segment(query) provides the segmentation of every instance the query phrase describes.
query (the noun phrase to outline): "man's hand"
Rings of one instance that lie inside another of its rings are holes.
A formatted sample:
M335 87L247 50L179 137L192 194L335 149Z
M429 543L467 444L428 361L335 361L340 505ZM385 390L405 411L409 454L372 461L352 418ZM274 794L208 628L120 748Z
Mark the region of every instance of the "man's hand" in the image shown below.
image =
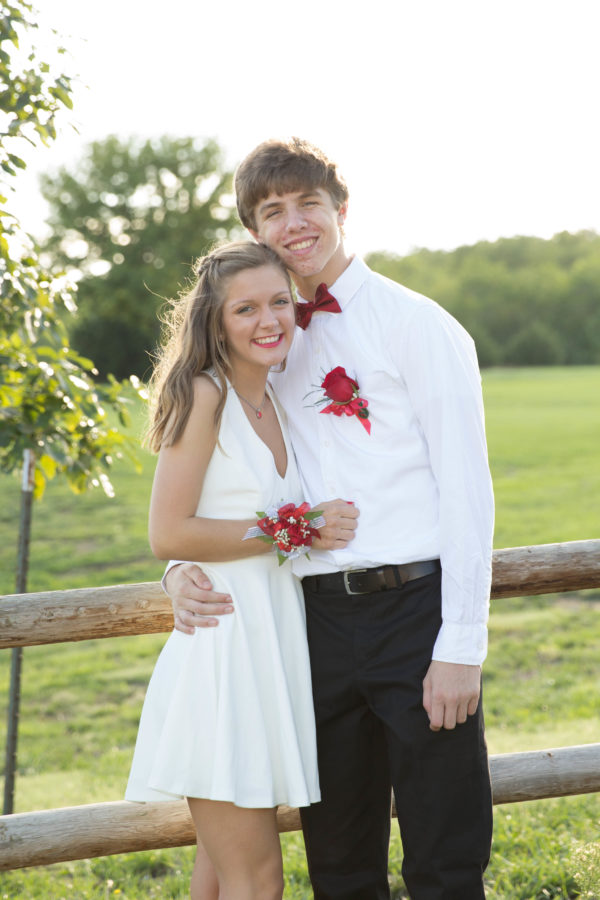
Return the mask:
M467 665L450 663L433 660L423 682L423 705L428 715L431 730L438 731L442 728L453 729L456 725L466 722L468 715L473 715L477 709L480 692L481 667L477 665Z
M338 498L315 505L314 509L322 511L326 524L319 529L319 538L313 541L313 548L320 550L334 550L343 549L354 537L358 522L359 512L353 503Z
M210 581L198 565L191 563L182 563L170 569L165 578L165 588L172 602L175 629L187 634L193 634L196 627L215 627L220 623L217 617L234 612L233 600L229 595L215 592ZM322 511L326 523L320 530L320 537L314 541L313 546L317 549L342 549L351 541L355 533L359 512L352 503L339 499L318 504L315 508Z
M187 634L193 635L196 627L216 627L219 623L218 616L232 613L234 611L232 598L226 594L214 592L210 581L199 566L191 563L182 563L170 569L165 578L165 587L173 605L175 629Z

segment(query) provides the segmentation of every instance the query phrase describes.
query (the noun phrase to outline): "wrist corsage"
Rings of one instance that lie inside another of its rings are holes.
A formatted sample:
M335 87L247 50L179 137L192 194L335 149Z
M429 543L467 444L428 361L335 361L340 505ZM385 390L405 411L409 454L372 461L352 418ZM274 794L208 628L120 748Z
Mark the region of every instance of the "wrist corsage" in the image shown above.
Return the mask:
M312 545L314 537L319 537L318 529L325 524L325 520L320 510L311 510L309 504L305 501L297 507L292 501L277 508L272 506L265 512L258 511L259 521L245 533L243 540L256 537L266 542L274 545L280 565L288 559L293 559L307 552Z

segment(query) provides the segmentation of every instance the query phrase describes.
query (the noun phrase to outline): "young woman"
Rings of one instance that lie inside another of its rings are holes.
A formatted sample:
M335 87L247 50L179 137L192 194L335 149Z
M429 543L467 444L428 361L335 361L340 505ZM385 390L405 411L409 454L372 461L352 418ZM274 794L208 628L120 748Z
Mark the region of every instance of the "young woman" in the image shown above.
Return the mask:
M150 508L150 542L156 557L197 559L217 589L230 595L233 612L213 628L197 628L192 636L174 630L158 659L145 700L126 797L133 801L168 800L186 796L197 832L198 852L190 890L193 900L280 900L283 890L282 862L276 819L277 805L306 806L319 800L313 711L302 593L288 561L281 566L271 544L245 534L257 521L257 512L303 502L301 488L282 413L266 379L271 367L283 365L294 334L295 311L288 274L276 255L263 245L243 242L219 247L199 262L196 287L174 306L169 335L155 372L150 446L159 452ZM345 545L336 523L346 503L337 500L317 505L327 519L313 545L325 548Z

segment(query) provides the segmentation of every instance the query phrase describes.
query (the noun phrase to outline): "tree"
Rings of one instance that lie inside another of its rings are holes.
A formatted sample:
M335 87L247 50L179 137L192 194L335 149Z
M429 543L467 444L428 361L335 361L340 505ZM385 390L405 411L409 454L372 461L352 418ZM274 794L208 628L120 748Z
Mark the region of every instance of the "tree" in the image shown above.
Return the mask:
M560 321L555 324L561 332L566 348L568 362L600 364L600 246L597 246L595 253L576 260L572 265L568 296L565 302Z
M481 369L487 368L498 365L501 356L499 346L491 337L483 326L478 324L469 328L469 332L475 343L479 365Z
M49 274L41 263L34 241L25 233L10 209L12 182L19 169L26 168L21 149L25 144L48 144L55 136L55 117L62 107L71 107L69 76L54 72L50 64L40 60L30 40L36 26L32 5L24 0L5 2L0 15L0 164L3 185L0 210L0 472L15 473L24 465L17 584L17 592L26 591L29 532L32 498L42 495L46 481L64 473L73 489L80 492L89 486L101 484L109 495L113 493L107 473L113 460L125 451L133 455L133 444L109 424L108 410L116 412L123 423L127 414L124 386L113 379L106 387L93 386L94 364L75 353L69 344L63 318L76 312L73 294L63 276ZM4 812L12 812L21 663L21 648L13 650L7 740Z
M42 494L45 480L64 472L72 488L79 491L100 481L110 493L111 487L106 474L114 454L134 447L109 425L107 408L112 407L124 422L127 418L127 401L123 395L124 386L113 379L107 386L95 387L90 377L95 373L94 364L71 350L64 322L77 311L73 290L63 273L50 274L41 263L35 243L10 211L11 179L26 165L19 153L26 142L34 146L51 142L55 136L55 117L62 107L71 107L71 78L52 72L50 64L40 61L31 45L24 65L22 53L11 55L12 50L30 41L30 34L36 27L30 2L14 0L4 6L0 19L0 96L4 129L0 135L0 161L5 189L0 199L0 471L11 472L20 464L23 449L33 449L40 464L36 471L36 497Z
M558 365L564 361L564 355L559 337L546 323L534 321L523 327L511 340L506 347L504 358L506 363L519 366L528 365L542 366L547 365Z
M112 372L119 377L133 371L142 378L150 368L149 355L156 345L160 327L157 315L165 297L173 297L190 278L192 262L217 240L226 238L238 227L231 194L231 174L225 170L221 150L213 139L202 144L192 138L163 138L142 141L112 136L89 145L75 172L65 168L42 178L42 190L51 207L49 222L52 234L46 246L56 264L77 270L80 313L72 333L73 344L85 355L93 350L95 361L102 375Z

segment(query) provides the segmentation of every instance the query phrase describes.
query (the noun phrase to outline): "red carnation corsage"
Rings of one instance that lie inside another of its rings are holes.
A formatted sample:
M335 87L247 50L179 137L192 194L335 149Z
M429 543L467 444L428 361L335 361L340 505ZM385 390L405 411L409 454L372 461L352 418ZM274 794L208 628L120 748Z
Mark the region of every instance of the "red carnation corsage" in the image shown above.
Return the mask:
M326 396L317 401L317 405L333 401L319 411L323 413L331 413L337 416L356 416L370 436L371 430L371 424L369 420L368 401L359 396L359 386L357 381L349 376L343 367L337 366L326 374L320 386Z
M256 537L266 542L274 545L280 565L288 559L293 559L309 551L315 537L319 537L318 529L325 524L325 520L320 510L311 510L309 504L305 501L297 507L292 501L277 508L272 506L265 512L258 511L259 521L245 533L243 540Z

